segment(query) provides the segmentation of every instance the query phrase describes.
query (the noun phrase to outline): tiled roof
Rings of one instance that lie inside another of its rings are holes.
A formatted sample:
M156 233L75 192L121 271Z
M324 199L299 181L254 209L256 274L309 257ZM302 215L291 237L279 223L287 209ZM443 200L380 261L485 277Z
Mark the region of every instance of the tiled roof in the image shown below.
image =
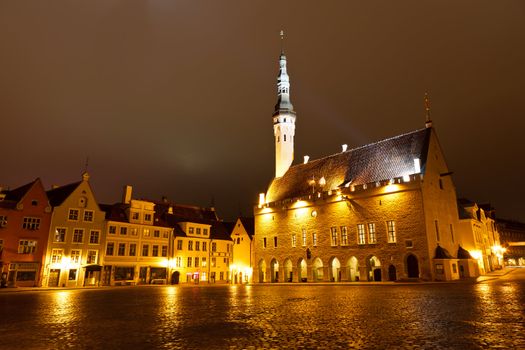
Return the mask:
M231 235L230 237L231 232L223 222L217 221L211 222L212 225L210 234L210 238L216 240L224 240L231 241Z
M415 131L319 159L303 164L293 165L282 177L273 179L266 196L266 200L270 202L302 196L312 192L311 180L315 178L317 189L319 189L318 182L323 176L327 184L322 188L326 190L338 188L350 182L353 185L357 185L395 178L414 173L414 159L420 159L421 172L424 173L431 128Z
M81 182L76 182L74 183L73 183L62 186L49 190L46 192L50 202L51 206L55 207L61 205L64 201L65 199L69 197L74 190L78 187Z
M33 181L27 184L21 186L12 190L5 190L0 192L5 195L4 199L0 203L0 207L7 208L15 208L18 202L20 202L22 199L31 188L39 180L38 178Z
M155 205L155 211L161 214L167 213L171 207L171 214L179 218L183 218L187 219L186 221L198 222L197 220L218 220L218 218L214 208L207 208L195 206L185 205L164 201L152 201Z

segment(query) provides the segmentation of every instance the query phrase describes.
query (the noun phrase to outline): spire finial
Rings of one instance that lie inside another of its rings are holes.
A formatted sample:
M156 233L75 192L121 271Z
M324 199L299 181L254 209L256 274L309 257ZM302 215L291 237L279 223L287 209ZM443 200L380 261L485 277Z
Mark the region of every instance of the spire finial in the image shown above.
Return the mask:
M85 166L84 173L87 173L88 172L89 160L89 156L86 157Z
M428 128L432 127L432 122L430 118L430 100L428 94L428 92L425 92L424 97L425 115L426 119L425 124L426 128Z
M280 31L281 45L281 53L284 53L284 30L282 30Z

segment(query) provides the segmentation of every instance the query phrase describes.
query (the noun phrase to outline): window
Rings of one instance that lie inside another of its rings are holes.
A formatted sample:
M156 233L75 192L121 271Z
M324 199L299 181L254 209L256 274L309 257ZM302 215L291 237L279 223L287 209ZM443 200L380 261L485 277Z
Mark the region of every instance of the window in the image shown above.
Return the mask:
M273 238L274 238L274 247L277 247L278 245L278 239L275 235ZM229 248L229 245L228 246Z
M193 241L189 240L188 243L188 250L191 251L193 250Z
M296 238L297 240L296 234L292 234L291 237L291 241L292 247L296 247Z
M317 245L317 234L318 233L314 232L312 234L312 244L315 248Z
M153 245L152 248L152 256L157 257L158 257L159 253L159 246L157 245Z
M109 256L113 256L114 252L114 242L108 242L107 244L106 251L106 255Z
M224 273L222 270L220 273L220 279L221 281L224 280Z
M241 239L239 237L236 239L236 243L239 244L240 244Z
M194 227L189 227L189 233L192 234L194 233Z
M182 257L178 256L177 258L176 256L176 267L182 267Z
M31 254L35 253L37 241L35 240L20 240L19 242L18 253L21 254Z
M136 227L131 227L130 230L130 235L135 236L137 236L138 230Z
M182 240L177 240L177 250L182 250L183 242Z
M205 228L203 230L203 235L208 235L208 230L209 229Z
M90 233L90 239L89 243L92 244L99 244L100 235L100 231L95 230L91 230Z
M167 257L167 255L168 247L165 245L164 244L161 248L161 256L163 257Z
M212 257L211 266L214 267L216 266L216 258L214 257Z
M187 260L187 267L191 267L192 265L192 257L188 257Z
M7 225L7 216L3 215L0 215L0 228L8 226Z
M199 267L199 257L195 257L194 261L194 265L195 267Z
M63 251L62 249L53 249L51 255L51 262L52 264L56 263L60 263L62 259Z
M124 243L119 243L118 248L118 250L117 255L120 256L125 256L126 246L126 244Z
M81 250L71 250L70 257L70 259L71 263L75 264L79 264L81 261Z
M307 244L307 234L306 229L302 229L302 245L304 248Z
M202 267L206 267L207 264L206 257L202 257L201 260L201 265Z
M36 200L32 200L31 203L32 206L37 206L38 205L38 201Z
M73 243L82 243L83 241L84 230L82 229L74 229L73 236Z
M200 251L200 241L196 241L195 244L195 249L196 251Z
M207 251L207 242L202 242L202 251Z
M139 213L137 212L132 212L132 219L135 220L139 220Z
M216 252L216 244L214 241L211 246L211 250L212 252Z
M373 244L377 243L376 236L376 232L375 223L368 223L368 231L369 237L368 235L369 243L369 244Z
M159 238L160 236L160 231L158 230L154 230L154 236L155 238Z
M265 236L263 239L263 248L266 248L267 244L267 240Z
M68 275L68 279L69 281L73 281L76 280L77 274L77 269L70 269Z
M439 227L438 222L437 220L434 221L435 223L436 239L438 243L440 240Z
M341 233L341 245L344 246L348 245L348 233L347 228L346 226L342 226L340 227Z
M34 230L38 230L40 226L40 218L30 217L24 217L23 220L23 229Z
M69 209L68 220L73 221L78 221L79 217L79 210L77 209Z
M387 221L387 233L388 243L395 243L396 241L396 240L395 221Z
M54 242L65 242L66 232L66 228L57 228L55 229Z
M142 256L148 256L149 254L149 246L148 244L144 244L142 247Z
M451 239L454 244L454 235L453 226L454 225L450 224L450 227Z
M89 250L87 256L86 264L96 264L97 262L98 251L96 250Z
M145 237L149 237L150 235L150 230L146 228L144 228L143 231L143 236Z
M150 220L151 222L152 216L152 215L148 213L147 213L145 214L144 215L144 220L149 222Z
M109 226L109 234L116 234L116 226Z
M357 227L357 243L361 245L366 243L365 238L365 225L363 224L358 224Z
M121 227L120 230L120 235L127 235L127 227Z
M413 246L413 241L411 240L405 240L405 244L406 248L412 248Z
M338 244L338 239L337 228L335 227L331 227L331 246L337 246Z
M83 221L88 222L93 222L94 218L94 212L90 210L85 210L84 212L84 216Z
M136 243L130 243L129 246L129 256L136 256Z
M163 238L169 238L169 231L164 231L163 234Z

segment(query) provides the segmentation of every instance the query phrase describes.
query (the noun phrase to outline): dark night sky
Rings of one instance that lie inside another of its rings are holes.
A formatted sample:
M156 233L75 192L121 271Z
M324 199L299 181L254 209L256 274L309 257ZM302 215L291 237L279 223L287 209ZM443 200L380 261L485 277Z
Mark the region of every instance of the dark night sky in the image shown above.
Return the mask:
M213 195L220 215L230 220L241 210L246 215L271 180L274 172L274 146L271 116L276 99L280 28L285 30L292 99L297 115L295 150L297 163L305 153L315 158L339 152L341 143L354 147L424 127L423 93L428 90L431 97L432 117L460 196L495 205L498 216L524 220L525 82L525 2L484 0L458 1L231 1L99 1L0 1L0 113L1 185L15 187L40 176L47 187L79 180L88 155L92 186L99 202L118 202L123 184L133 184L135 197L158 198L164 195L178 202L208 206Z

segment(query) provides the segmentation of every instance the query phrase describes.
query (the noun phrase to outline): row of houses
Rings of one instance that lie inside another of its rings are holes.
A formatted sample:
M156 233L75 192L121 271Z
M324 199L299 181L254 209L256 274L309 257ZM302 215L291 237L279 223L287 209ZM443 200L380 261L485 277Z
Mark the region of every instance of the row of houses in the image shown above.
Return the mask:
M54 188L46 191L40 179L15 189L0 191L0 260L1 282L3 286L41 286L54 287L105 286L162 283L220 283L248 281L251 275L248 262L238 264L240 271L233 263L234 243L243 240L250 241L251 234L244 230L243 221L250 230L250 219L240 219L235 223L237 237L241 227L243 236L234 242L231 236L234 224L221 221L214 209L172 203L166 199L155 201L133 199L131 186L125 186L121 202L109 205L98 203L89 182L89 174L83 173L81 181Z

